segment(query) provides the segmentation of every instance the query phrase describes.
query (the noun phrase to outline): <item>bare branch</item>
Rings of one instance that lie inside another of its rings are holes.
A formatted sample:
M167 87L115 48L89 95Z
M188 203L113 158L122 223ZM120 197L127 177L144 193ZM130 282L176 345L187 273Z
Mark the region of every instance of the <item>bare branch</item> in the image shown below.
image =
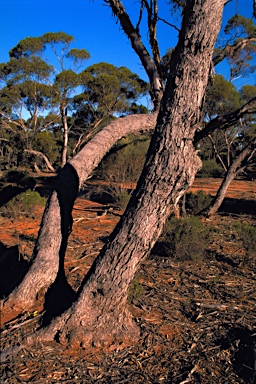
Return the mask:
M247 103L237 110L225 115L219 116L212 120L207 124L205 128L200 131L196 132L195 138L194 142L196 143L209 134L218 128L225 129L226 129L237 123L237 121L245 115L248 114L256 113L256 97L255 97Z

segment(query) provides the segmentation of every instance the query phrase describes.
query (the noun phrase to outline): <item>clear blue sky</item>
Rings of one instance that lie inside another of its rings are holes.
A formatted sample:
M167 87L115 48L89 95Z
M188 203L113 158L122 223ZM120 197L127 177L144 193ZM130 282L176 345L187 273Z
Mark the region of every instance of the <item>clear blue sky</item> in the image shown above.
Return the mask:
M89 65L103 61L111 63L117 66L126 66L147 80L147 79L138 58L133 51L126 37L112 16L110 8L105 5L102 0L43 0L39 1L31 0L1 0L0 5L0 36L1 40L0 53L0 62L9 61L8 51L13 47L22 39L29 36L37 37L47 32L56 32L61 31L73 35L76 41L73 46L77 48L84 48L91 53L91 58L88 62ZM171 28L162 23L159 29L158 36L162 55L165 53L167 48L175 45L177 33ZM228 5L224 15L224 21L226 21L238 3L238 11L242 13L247 17L251 17L252 13L252 0L233 0ZM138 14L137 9L138 1L132 0L123 0L124 4L133 17ZM159 15L163 18L168 17L169 11L169 7L164 0L159 0ZM228 74L228 68L223 65L224 76ZM255 76L249 80L255 84Z

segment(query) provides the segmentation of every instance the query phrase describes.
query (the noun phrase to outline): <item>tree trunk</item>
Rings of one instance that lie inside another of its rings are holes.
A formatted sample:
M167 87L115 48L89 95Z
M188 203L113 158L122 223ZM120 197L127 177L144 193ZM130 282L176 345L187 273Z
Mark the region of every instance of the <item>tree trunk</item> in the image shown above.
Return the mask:
M61 111L62 120L63 138L62 156L61 165L62 169L64 167L67 161L67 157L68 139L68 130L67 117L65 113L65 109L63 108Z
M227 190L234 178L237 174L242 163L245 161L247 157L250 157L255 146L255 139L247 145L241 152L239 156L235 159L227 171L227 172L218 190L216 195L211 204L211 205L201 212L199 213L209 217L216 213L221 205L225 197Z
M183 24L178 44L173 54L173 67L170 73L155 130L148 153L144 169L126 211L107 242L93 264L83 283L78 300L61 316L57 318L46 328L30 339L40 341L57 339L61 342L84 347L119 347L138 338L138 330L134 324L126 305L129 285L142 260L148 255L158 238L167 219L176 203L193 182L196 173L202 164L193 145L194 134L201 121L202 102L207 84L210 65L214 45L220 25L223 7L226 0L188 0L184 11Z
M9 296L6 300L2 302L3 310L3 320L5 315L14 317L17 313L28 311L39 310L38 304L50 286L55 280L58 272L61 268L59 275L63 277L64 271L64 258L68 236L72 228L72 211L74 202L77 196L78 191L86 180L92 173L104 156L119 139L133 133L152 130L156 123L156 114L148 115L131 115L114 121L97 134L61 171L53 188L53 191L47 202L36 244L33 254L33 263L27 274L21 283Z

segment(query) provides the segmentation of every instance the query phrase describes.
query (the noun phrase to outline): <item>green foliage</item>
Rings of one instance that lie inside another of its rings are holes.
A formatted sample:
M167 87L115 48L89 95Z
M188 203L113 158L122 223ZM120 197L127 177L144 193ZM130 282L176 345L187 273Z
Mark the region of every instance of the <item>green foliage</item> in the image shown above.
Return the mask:
M209 116L213 116L221 114L225 114L235 110L240 107L241 103L239 93L231 82L226 81L222 75L214 75L213 82L209 84L206 95L206 103L207 113Z
M142 295L144 291L144 289L142 285L139 281L139 278L137 277L135 277L131 283L129 289L129 301L134 304L134 303L138 302L137 301Z
M74 37L63 32L50 32L38 37L29 37L19 42L10 52L10 60L6 63L0 64L0 77L2 81L0 89L0 110L4 111L4 127L10 132L11 130L20 136L20 141L23 141L23 147L19 152L19 159L16 159L16 163L25 160L25 164L30 159L30 155L23 155L24 150L39 150L44 153L47 157L51 157L38 148L33 148L33 144L39 140L34 137L40 131L49 130L49 126L53 129L66 128L67 110L71 104L73 95L80 83L80 78L77 72L78 67L80 68L89 57L89 53L84 49L70 49L70 44L74 41ZM47 113L55 115L52 121L43 118ZM6 144L6 149L3 153L10 153L9 149L12 143ZM24 117L29 115L29 119Z
M116 204L122 209L124 209L128 203L131 195L131 192L141 173L145 160L146 153L149 145L150 139L148 136L144 135L139 136L131 135L119 141L119 142L111 153L106 156L101 163L98 170L98 175L108 182L109 188L109 192L113 197Z
M245 102L247 102L254 98L256 98L256 86L249 85L244 85L240 91L240 94L242 98Z
M54 163L57 159L59 155L60 151L60 149L57 144L57 139L53 132L49 131L43 131L36 134L33 141L33 148L36 150L41 152L46 155L51 162Z
M246 252L246 256L248 257L252 256L255 257L256 253L256 240L255 242L256 236L256 227L250 224L243 222L239 222L239 221L233 224L233 230L238 238L240 239Z
M145 161L145 157L149 146L150 138L145 135L138 136L134 135L130 135L125 138L119 141L117 145L113 151L103 159L100 168L102 176L107 180L111 182L115 182L120 183L126 185L130 183L136 183L140 175Z
M223 176L224 171L222 167L217 163L215 159L206 159L208 160L203 160L202 164L203 164L201 169L200 170L197 175L198 177L207 178L213 177L214 178L219 178Z
M239 28L240 28L240 35L245 34L243 35L252 36L256 37L256 28L251 18L246 18L240 15L235 15L229 19L227 26L226 26L224 31L226 34L230 34L234 29L236 33L237 36Z
M125 210L131 197L131 193L127 190L126 189L122 189L119 187L111 187L114 189L113 194L115 204L119 207L120 210Z
M201 190L200 190L195 193L190 192L186 194L186 209L190 214L194 215L200 212L211 204L212 200L212 195L208 194Z
M30 177L28 172L26 171L21 171L11 170L6 173L4 177L5 182L15 183L18 186L26 188L33 188L35 185L35 181L33 177Z
M230 79L237 77L250 75L256 70L256 66L252 64L254 57L255 59L256 47L254 42L251 38L243 47L242 49L232 50L231 51L227 58L228 62L231 67L230 72ZM247 37L254 38L256 35L256 28L251 18L246 18L239 15L235 15L229 20L227 25L224 31L229 39L229 45L238 43Z
M35 206L44 206L46 202L46 198L42 197L41 197L39 193L35 191L27 190L28 191L22 193L18 195L12 199L1 208L1 215L5 217L11 218L15 218L21 215L25 215L27 216L31 215L31 212Z
M171 257L182 261L189 260L196 262L200 262L207 255L207 247L211 239L211 229L207 227L197 218L192 216L180 219L173 217L168 220L162 235L154 248L153 253L163 256Z
M131 72L128 68L122 67L115 67L114 65L102 62L104 63L95 64L89 67L80 74L81 83L83 87L83 93L76 96L74 100L77 111L77 116L81 118L83 116L85 120L89 120L91 124L95 124L99 121L115 114L121 114L133 112L136 105L136 101L140 96L145 94L148 88L147 83L142 80L135 74ZM132 105L132 110L130 109Z

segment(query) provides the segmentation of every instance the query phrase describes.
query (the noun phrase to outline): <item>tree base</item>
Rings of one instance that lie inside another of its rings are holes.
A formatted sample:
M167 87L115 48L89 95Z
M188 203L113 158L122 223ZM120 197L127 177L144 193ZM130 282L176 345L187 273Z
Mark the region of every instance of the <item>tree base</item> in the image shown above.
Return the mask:
M93 321L92 317L82 319L74 315L72 315L70 310L66 311L61 317L54 319L50 325L42 329L28 339L28 344L50 342L55 340L58 343L69 349L82 349L85 353L98 352L106 352L123 349L136 343L140 335L140 329L135 323L130 312L126 309L122 314L118 313L117 315L104 313L104 315L100 316Z

